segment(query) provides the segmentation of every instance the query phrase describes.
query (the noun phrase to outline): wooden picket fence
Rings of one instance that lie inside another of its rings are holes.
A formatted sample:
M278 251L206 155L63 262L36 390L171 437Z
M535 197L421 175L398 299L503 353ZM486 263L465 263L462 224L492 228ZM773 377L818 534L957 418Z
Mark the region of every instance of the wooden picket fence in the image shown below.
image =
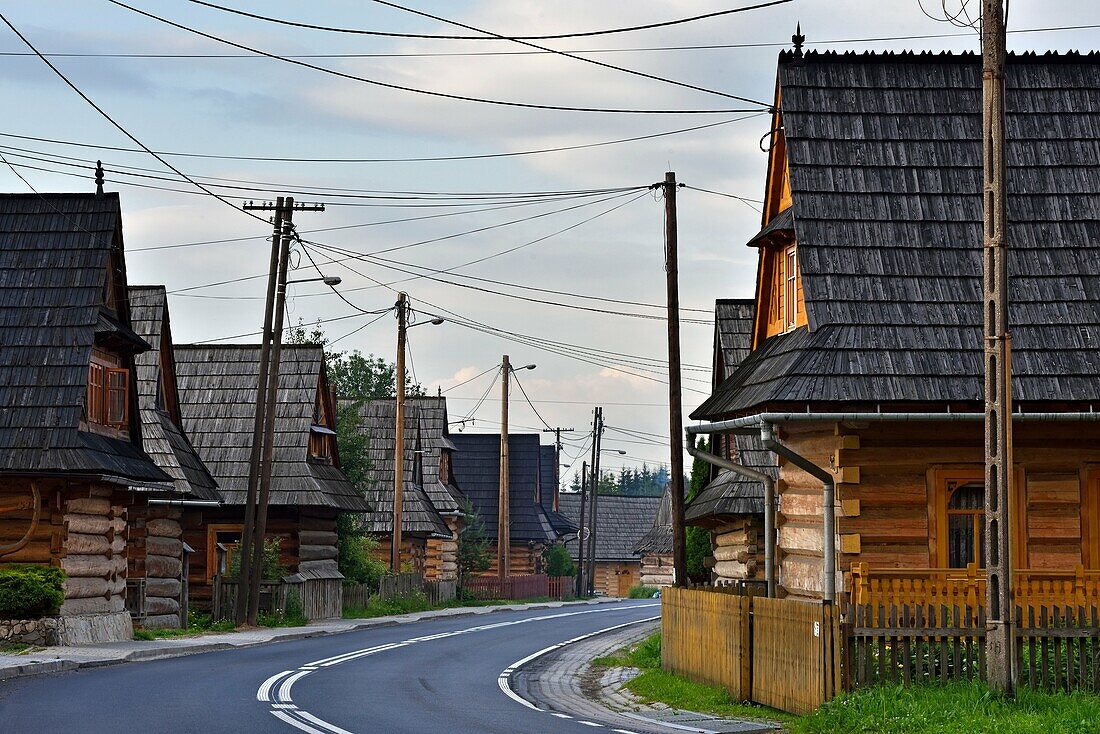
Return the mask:
M519 600L550 596L550 578L544 574L526 575L510 576L504 579L494 576L475 577L466 579L463 586L463 591L473 599L484 600L504 599L509 600Z
M423 594L429 603L434 605L455 599L457 594L457 585L455 581L427 581L418 573L403 573L394 575L383 576L377 588L364 584L344 585L343 590L343 605L345 609L366 607L371 598L388 599L398 597L407 597L416 594Z
M983 607L961 606L908 605L851 606L846 626L847 652L845 671L845 688L884 683L913 683L984 679L986 671L984 643L986 622ZM1019 684L1043 691L1085 690L1100 693L1100 618L1097 607L1017 607L1015 611L1017 644L1016 670Z
M748 700L795 713L808 713L835 696L840 685L841 640L839 622L833 604L789 599L770 599L751 595L754 589L699 587L689 589L670 587L662 590L662 664L665 669L696 681L724 687L735 700Z

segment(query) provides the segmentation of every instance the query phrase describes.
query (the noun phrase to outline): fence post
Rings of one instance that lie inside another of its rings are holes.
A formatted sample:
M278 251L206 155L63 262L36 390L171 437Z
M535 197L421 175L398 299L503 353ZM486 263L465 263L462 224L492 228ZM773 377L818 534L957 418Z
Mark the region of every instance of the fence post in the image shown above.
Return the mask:
M969 563L966 570L967 576L967 606L978 607L977 593L978 583L977 563Z
M739 620L740 649L741 653L740 672L740 688L742 697L752 701L752 617L751 613L752 597L748 596L738 596L738 606L740 611Z

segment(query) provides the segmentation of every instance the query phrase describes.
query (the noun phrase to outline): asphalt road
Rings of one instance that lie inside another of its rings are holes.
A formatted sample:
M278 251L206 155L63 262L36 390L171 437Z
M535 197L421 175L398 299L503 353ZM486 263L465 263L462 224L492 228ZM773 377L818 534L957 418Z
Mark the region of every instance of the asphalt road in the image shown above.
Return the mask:
M659 604L647 601L498 613L427 621L257 647L14 680L0 684L0 732L7 734L120 734L132 732L169 733L359 734L417 732L592 734L594 727L523 706L503 693L497 676L518 661L545 648L592 632L659 615Z

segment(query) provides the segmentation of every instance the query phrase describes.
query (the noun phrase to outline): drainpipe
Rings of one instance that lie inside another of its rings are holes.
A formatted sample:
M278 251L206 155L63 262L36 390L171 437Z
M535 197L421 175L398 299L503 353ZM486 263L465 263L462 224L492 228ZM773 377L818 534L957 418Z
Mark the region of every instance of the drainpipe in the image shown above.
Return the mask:
M689 455L718 467L761 483L764 488L764 501L765 507L764 516L765 578L768 598L775 598L775 491L774 480L768 475L696 448L693 432L690 426L686 431L685 447Z
M771 423L765 423L761 428L761 441L765 447L821 481L823 485L823 532L824 536L823 569L824 599L829 602L835 602L836 588L835 512L834 505L835 484L832 474L778 441L775 437L774 428Z

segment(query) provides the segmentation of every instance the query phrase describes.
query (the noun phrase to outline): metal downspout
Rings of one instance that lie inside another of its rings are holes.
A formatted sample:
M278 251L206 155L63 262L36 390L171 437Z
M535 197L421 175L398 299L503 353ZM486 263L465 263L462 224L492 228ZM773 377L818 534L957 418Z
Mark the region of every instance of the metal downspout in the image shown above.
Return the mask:
M765 578L768 598L775 598L775 491L774 480L766 474L700 450L695 445L694 437L689 430L686 434L685 447L689 455L717 467L728 470L752 480L761 482L764 488L764 497L765 509L764 514Z
M774 427L766 422L761 428L761 442L765 447L821 481L823 485L823 506L822 510L824 542L823 559L823 588L824 599L829 602L835 602L836 598L835 495L835 483L833 475L775 439Z

